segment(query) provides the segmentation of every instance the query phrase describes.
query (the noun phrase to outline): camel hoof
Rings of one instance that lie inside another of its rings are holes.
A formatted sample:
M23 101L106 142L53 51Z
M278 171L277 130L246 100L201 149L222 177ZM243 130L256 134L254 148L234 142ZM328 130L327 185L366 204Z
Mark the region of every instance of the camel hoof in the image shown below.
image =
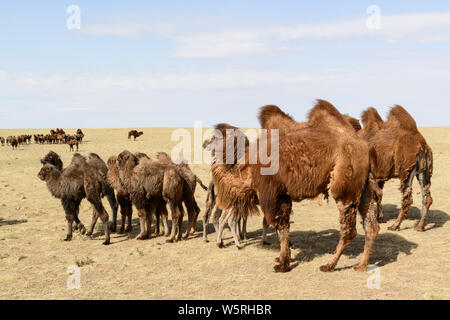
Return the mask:
M320 271L325 272L332 272L334 271L334 267L331 266L327 264L328 265L324 265L320 267Z
M135 239L140 240L145 240L147 237L147 235L140 235Z
M352 268L356 271L362 272L366 272L367 270L367 265L359 265Z
M85 235L90 237L91 235L92 237L92 232L89 231L85 233Z
M388 230L393 231L399 231L400 230L399 226L391 225L393 226L389 226L388 229Z
M289 264L279 264L274 266L274 272L278 273L280 272L285 273L283 272L287 272L291 270L291 268Z
M425 230L423 226L416 226L414 229L419 232L424 232Z
M63 240L66 241L71 241L72 240L72 236L65 236L67 237Z
M205 238L204 237L204 242L207 243L209 243L209 240Z
M167 241L165 242L169 243L173 243L174 241L174 239L169 239L171 238L165 240Z
M80 232L83 236L86 232L86 229L83 225L80 229Z
M105 240L102 244L105 245L109 245L110 243L110 239Z
M244 247L240 245L236 245L236 247L239 251L240 250Z
M218 248L223 248L224 247L223 242L219 242L217 243L216 244Z
M270 246L270 243L267 241L262 241L262 244L266 246Z
M125 233L123 228L119 229L120 230L116 233L120 234L124 234Z

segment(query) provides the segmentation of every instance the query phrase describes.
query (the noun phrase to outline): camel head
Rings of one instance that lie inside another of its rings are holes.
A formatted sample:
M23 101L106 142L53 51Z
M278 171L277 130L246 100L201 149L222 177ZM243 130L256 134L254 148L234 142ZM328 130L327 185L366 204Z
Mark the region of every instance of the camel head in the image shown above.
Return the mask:
M59 155L56 153L52 151L50 151L45 157L40 160L40 161L43 165L47 164L51 164L53 165L60 170L62 170L63 166L63 163Z
M55 166L49 163L46 163L41 169L38 174L38 178L43 181L47 181L52 177L53 177L59 173L60 173L60 170Z

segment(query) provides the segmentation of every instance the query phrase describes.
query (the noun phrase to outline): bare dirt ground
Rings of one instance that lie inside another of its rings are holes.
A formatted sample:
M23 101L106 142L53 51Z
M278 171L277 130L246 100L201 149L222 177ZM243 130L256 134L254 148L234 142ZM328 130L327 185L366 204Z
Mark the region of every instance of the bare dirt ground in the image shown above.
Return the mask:
M218 249L213 241L204 243L198 231L193 238L176 243L166 243L162 236L143 241L134 240L139 230L134 212L134 231L127 235L112 234L110 247L101 245L104 237L99 227L92 239L75 232L73 242L64 242L66 224L62 207L59 200L52 198L43 182L36 177L41 166L39 159L52 149L62 156L65 165L69 164L72 156L67 145L26 145L13 152L10 147L0 147L0 299L450 299L450 149L450 128L421 128L422 132L433 149L435 162L432 183L432 195L434 199L425 232L419 233L412 228L418 222L421 199L417 180L414 184L414 204L399 233L388 231L386 227L393 222L399 211L400 200L399 181L387 182L384 194L384 212L389 224L382 224L370 263L379 266L380 278L380 289L367 289L368 274L356 272L351 267L358 263L363 250L364 239L362 227L358 222L358 235L339 261L337 270L333 273L321 273L318 267L327 262L334 250L339 238L338 214L334 201L326 202L305 201L294 205L291 228L292 254L295 268L287 274L272 273L273 259L278 255L279 246L275 233L270 233L271 246L260 245L262 217L251 217L248 228L250 239L244 242L245 248L238 251L233 245L230 230L224 231L226 248ZM169 140L173 129L141 129L146 133L136 141L127 140L128 129L85 129L86 141L80 147L80 153L96 152L104 159L125 149L144 152L154 157L159 150L169 152L176 143ZM67 267L81 263L81 289L67 290ZM91 207L84 199L80 212L81 221L87 226L91 218ZM191 166L207 185L210 176L207 164ZM0 130L0 136L44 132L48 130ZM196 197L203 214L206 192L197 187ZM110 214L110 209L105 199L105 206ZM196 230L202 230L200 221ZM215 240L215 232L209 238Z

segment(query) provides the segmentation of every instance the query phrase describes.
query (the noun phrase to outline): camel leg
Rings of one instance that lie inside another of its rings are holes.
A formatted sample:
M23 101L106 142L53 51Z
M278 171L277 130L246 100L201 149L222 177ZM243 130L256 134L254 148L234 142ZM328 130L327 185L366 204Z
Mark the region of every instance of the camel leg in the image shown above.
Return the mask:
M152 235L151 228L153 216L156 214L156 207L155 205L151 205L149 209L147 210L146 215L146 222L147 226L146 228L147 234L146 238L149 239L151 238L151 233ZM157 223L159 223L159 219L157 217Z
M118 204L115 195L114 190L111 188L109 188L106 195L112 211L113 219L110 229L113 232L117 231L116 230L117 224L117 220Z
M139 240L143 240L147 238L147 233L148 235L147 228L147 213L145 209L146 208L138 208L138 213L140 225L140 232L136 239Z
M214 228L216 233L218 233L219 229L220 219L222 216L222 210L217 207L214 213L213 224Z
M184 214L184 210L182 204L180 203L179 207L180 215L178 220L177 233L176 231L177 241L178 241L182 239L182 225ZM188 234L189 227L188 225L188 230L186 230L186 234Z
M223 246L223 242L222 238L223 230L225 226L226 223L232 214L232 210L228 210L230 211L226 211L220 216L218 229L217 233L217 237L216 244L219 248L222 248Z
M133 223L131 219L133 215L133 204L131 201L127 201L126 206L125 204L126 212L126 217L128 222L127 226L125 230L127 232L131 232L131 231L133 228ZM122 222L125 222L123 219Z
M338 206L340 213L339 219L340 225L340 231L341 235L340 240L337 246L333 256L331 260L327 264L320 267L321 272L330 272L334 271L336 265L340 257L343 252L357 235L356 226L356 220L357 208L352 204L345 205L340 202Z
M365 233L365 239L364 252L359 265L353 268L357 271L361 271L366 272L369 263L370 256L372 252L374 243L377 237L378 233L380 229L378 222L377 216L374 211L374 204L371 198L370 189L366 186L362 194L361 201L359 207L359 211L362 218L362 223Z
M76 208L76 211L74 216L75 228L73 229L77 230L77 228L82 235L83 235L86 233L86 229L85 227L81 222L79 218L79 206L81 201L77 201L75 204Z
M96 223L99 217L97 212L94 207L94 209L93 210L91 223L87 233L86 234L87 236L91 236L93 234Z
M120 207L122 223L120 228L118 232L119 234L123 234L125 231L125 227L127 215L128 214L127 201L123 196L119 195L118 194L117 199ZM113 217L113 226L114 224L114 215Z
M237 248L237 249L241 249L242 247L240 243L240 227L240 218L237 218L235 213L235 215L231 215L228 221L228 223L230 226L235 244Z
M382 206L383 190L385 182L383 181L379 181L377 185L378 185L378 187L375 193L375 199L377 203L377 218L379 223L385 223L387 222L384 217L382 210Z
M270 244L267 240L267 231L269 226L265 217L263 217L263 226L262 243L264 245L270 245Z
M171 233L169 239L165 240L168 242L172 242L176 241L176 237L178 236L178 232L177 230L179 226L179 220L182 220L182 214L178 204L170 203L171 210L172 214L172 226Z
M163 224L164 234L165 237L169 236L170 232L169 226L168 223L168 213L167 208L165 203L161 205L159 209L160 209L160 215L162 219Z
M392 231L396 231L400 230L400 225L410 208L413 203L412 190L412 185L414 177L416 174L416 168L414 168L406 180L402 182L402 186L401 187L403 198L402 203L402 207L398 216L396 220L393 225L387 228Z
M428 169L425 172L421 173L416 177L419 181L421 187L422 195L422 201L421 218L418 224L415 228L416 231L425 231L424 227L426 222L426 217L433 200L431 196L430 187L431 186L430 177Z
M291 258L290 244L289 237L289 230L290 226L289 221L290 215L292 211L292 202L291 198L287 195L280 195L277 200L277 218L275 224L275 228L279 236L280 246L280 254L276 261L278 264L274 266L274 272L287 272L291 270L290 264Z
M240 236L241 240L246 240L247 238L247 217L246 217L242 219L242 233L241 231Z

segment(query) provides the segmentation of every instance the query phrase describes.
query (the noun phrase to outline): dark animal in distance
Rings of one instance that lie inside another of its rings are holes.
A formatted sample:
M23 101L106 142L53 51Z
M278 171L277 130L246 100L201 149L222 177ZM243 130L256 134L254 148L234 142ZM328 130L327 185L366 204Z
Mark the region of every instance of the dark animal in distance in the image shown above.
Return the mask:
M129 131L128 135L128 139L131 139L129 138L134 137L134 140L136 140L136 138L142 136L144 133L141 131L138 132L137 130L132 130L130 131Z

